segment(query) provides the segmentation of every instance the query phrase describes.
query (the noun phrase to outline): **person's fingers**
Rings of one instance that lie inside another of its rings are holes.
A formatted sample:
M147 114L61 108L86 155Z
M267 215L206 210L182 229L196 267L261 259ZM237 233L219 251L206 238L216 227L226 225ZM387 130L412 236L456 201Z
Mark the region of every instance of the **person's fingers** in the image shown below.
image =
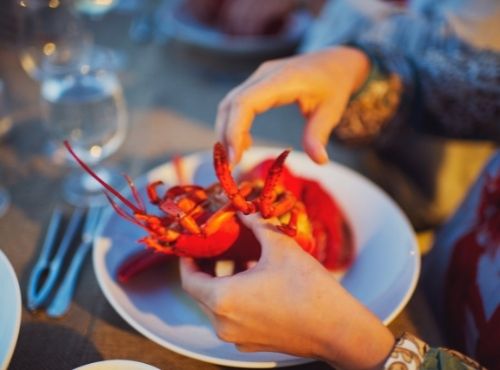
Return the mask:
M251 126L255 116L272 108L292 103L297 100L300 90L296 83L284 80L279 76L272 76L271 78L264 79L242 91L227 103L226 120L223 131L224 141L228 149L232 149L234 156L233 160L237 163L241 158L245 140L245 136L250 135Z
M268 350L267 347L265 349L263 346L251 344L235 344L236 348L241 352L249 353L253 352L257 352L265 350Z
M309 117L304 130L303 141L304 150L314 161L320 164L325 164L328 160L328 155L325 148L331 134L333 130L339 122L347 104L348 95L335 97L319 106Z
M229 92L219 104L215 124L215 129L216 135L224 146L228 151L231 149L226 141L226 135L227 125L231 107L232 101L240 92L252 85L256 83L259 78L255 76L250 76L247 80L240 85Z
M229 121L229 117L230 109L234 99L244 91L254 85L260 82L271 74L280 62L277 60L271 60L262 64L241 84L229 92L219 104L215 124L216 135L224 146L228 151L232 150L226 141L226 137L227 125ZM251 137L249 133L246 136L244 143L251 144ZM246 150L245 146L242 150Z
M276 226L280 222L276 219L264 219L258 214L244 215L239 213L239 217L246 226L251 229L255 236L261 246L261 260L265 260L272 255L273 251L288 247L289 246L294 248L299 247L295 240L279 231Z
M182 287L187 292L194 298L204 304L210 307L211 299L211 295L213 291L214 279L210 275L200 271L195 261L191 258L182 257L184 258L180 258L180 272Z

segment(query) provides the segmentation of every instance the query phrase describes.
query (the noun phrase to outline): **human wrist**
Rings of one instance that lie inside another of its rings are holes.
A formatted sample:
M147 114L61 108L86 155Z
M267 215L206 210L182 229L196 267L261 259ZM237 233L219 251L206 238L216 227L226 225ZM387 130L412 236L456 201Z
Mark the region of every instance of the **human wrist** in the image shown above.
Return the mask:
M346 340L343 350L337 354L337 358L333 361L327 360L330 365L335 368L340 368L344 370L374 370L383 369L384 365L389 357L394 347L395 339L391 332L385 326L380 323L377 327L365 328L356 332L352 333L350 340Z
M341 65L343 70L342 73L345 77L349 77L350 93L353 94L357 92L365 83L369 77L372 67L372 62L368 55L361 49L350 46L334 46L336 47L327 48L326 51L331 54L332 60Z
M395 338L388 328L383 325L381 321L366 308L346 292L348 296L343 298L342 304L345 309L345 313L338 316L336 322L328 323L331 325L325 325L325 329L318 357L332 366L346 370L363 369L380 369L388 358L395 344Z

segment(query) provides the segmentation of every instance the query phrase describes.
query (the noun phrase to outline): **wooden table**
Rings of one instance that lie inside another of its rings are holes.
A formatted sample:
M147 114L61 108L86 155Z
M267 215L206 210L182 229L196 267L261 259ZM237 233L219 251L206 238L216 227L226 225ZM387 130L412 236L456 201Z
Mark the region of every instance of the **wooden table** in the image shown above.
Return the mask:
M177 154L209 149L215 140L212 126L218 102L231 87L238 83L247 71L238 71L233 64L229 76L222 67L218 70L200 68L199 55L178 50L175 46L133 45L124 37L117 37L127 31L128 23L119 19L111 36L104 32L101 40L125 52L128 62L121 76L130 112L130 129L126 142L110 160L121 166L133 177ZM24 301L28 277L38 254L38 249L44 236L47 221L55 205L62 201L58 189L65 170L51 163L43 154L44 143L47 138L38 113L38 84L28 78L20 68L14 48L6 45L0 48L0 76L6 83L15 122L12 131L0 141L0 181L10 192L13 202L7 214L0 219L0 246L13 265L19 279ZM194 360L172 352L147 339L132 328L114 311L99 289L89 257L84 266L74 301L67 315L58 320L50 319L42 313L32 314L23 306L21 329L9 370L37 369L68 369L99 360L120 358L142 361L163 369L220 369L224 367ZM299 148L302 119L295 108L285 108L266 114L258 119L254 131L259 143L274 144ZM407 307L389 327L396 333L406 330L415 333L431 343L441 342L422 294L418 289ZM349 166L356 166L360 153L336 147L333 157ZM325 364L317 362L296 367L302 369L327 369ZM229 60L220 60L221 66Z

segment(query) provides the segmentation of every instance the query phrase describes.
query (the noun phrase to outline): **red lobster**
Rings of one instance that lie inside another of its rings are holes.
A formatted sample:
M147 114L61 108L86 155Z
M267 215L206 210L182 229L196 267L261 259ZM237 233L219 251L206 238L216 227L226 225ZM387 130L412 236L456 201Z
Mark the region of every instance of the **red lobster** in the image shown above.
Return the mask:
M106 196L114 209L121 217L145 229L149 234L139 241L149 250L161 253L143 253L126 262L119 271L119 279L124 282L137 273L153 265L164 262L168 255L195 257L204 270L215 275L215 262L219 259L230 259L236 263L236 272L246 269L249 261L259 260L260 252L259 245L251 232L241 223L236 215L237 211L247 214L258 212L265 218L276 217L280 220L279 230L296 239L303 249L315 256L329 269L346 268L352 260L353 250L350 230L340 210L328 194L314 181L295 177L283 166L290 150L285 150L274 160L266 160L244 175L238 184L231 175L226 152L220 143L215 144L213 154L215 172L219 181L205 188L197 185L179 185L168 188L161 197L157 190L163 183L157 180L147 186L147 194L150 202L162 211L161 215L149 214L132 181L126 176L135 204L97 176L74 152L66 141L65 146L79 164L107 190ZM111 195L117 198L129 211L119 206Z

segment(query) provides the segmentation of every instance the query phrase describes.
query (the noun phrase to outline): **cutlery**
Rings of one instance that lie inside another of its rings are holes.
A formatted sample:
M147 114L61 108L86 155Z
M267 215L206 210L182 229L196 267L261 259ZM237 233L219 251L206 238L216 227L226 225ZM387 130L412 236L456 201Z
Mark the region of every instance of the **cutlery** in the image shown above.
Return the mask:
M76 286L78 276L86 256L92 245L95 237L97 227L101 213L101 208L97 207L91 207L88 212L83 229L81 242L77 249L63 280L53 299L49 305L46 312L51 317L60 317L64 315L69 308Z
M52 291L60 272L64 258L65 257L79 227L83 217L84 211L78 208L73 212L61 242L53 258L49 260L56 244L55 240L61 224L63 214L61 209L57 207L52 214L47 233L38 259L34 266L28 283L27 296L28 301L27 305L30 310L35 310L41 307L46 301ZM39 288L40 281L45 273L47 274L46 279Z

